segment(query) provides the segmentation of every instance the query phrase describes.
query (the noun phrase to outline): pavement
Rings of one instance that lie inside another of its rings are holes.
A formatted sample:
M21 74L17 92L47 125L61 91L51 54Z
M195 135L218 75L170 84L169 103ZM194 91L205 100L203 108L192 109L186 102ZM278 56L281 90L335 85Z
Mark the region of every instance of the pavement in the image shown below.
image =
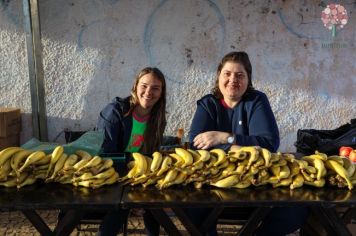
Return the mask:
M21 212L17 211L0 211L0 235L13 236L34 236L40 235L28 220ZM128 235L137 236L145 235L144 225L142 217L133 216L129 218L128 225ZM98 229L98 225L92 225L89 224L85 225L81 225L76 228L70 236L87 236L96 235ZM52 229L56 226L58 211L54 210L50 211L38 210L37 213L44 219L48 226ZM232 225L218 225L218 235L236 235L240 226ZM177 226L177 227L184 236L189 235L180 222L176 218L172 217L173 221ZM160 235L167 235L161 226ZM117 235L123 235L122 233Z

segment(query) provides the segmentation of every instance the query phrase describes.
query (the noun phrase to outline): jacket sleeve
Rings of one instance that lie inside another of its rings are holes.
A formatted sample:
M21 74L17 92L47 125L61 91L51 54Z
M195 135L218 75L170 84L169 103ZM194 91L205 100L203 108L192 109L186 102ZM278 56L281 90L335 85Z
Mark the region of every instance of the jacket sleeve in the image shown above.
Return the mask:
M98 119L97 128L99 130L103 130L104 134L104 138L102 146L102 151L105 153L113 153L120 152L120 143L121 143L119 139L122 138L122 126L121 122L122 118L122 115L119 109L112 103L110 103L101 111Z
M254 105L249 108L248 123L249 135L236 134L237 145L244 146L248 146L255 145L260 146L269 150L273 152L277 151L280 143L279 132L277 124L274 115L267 97L265 94L261 94L254 104Z
M197 147L193 146L194 141L193 141L195 137L199 134L204 132L209 131L217 130L216 125L216 114L212 114L213 111L207 111L204 107L204 106L200 104L199 100L197 103L197 108L192 121L189 134L189 139L190 147L194 149ZM211 148L220 148L225 150L226 152L231 146L231 144L221 144L213 147Z

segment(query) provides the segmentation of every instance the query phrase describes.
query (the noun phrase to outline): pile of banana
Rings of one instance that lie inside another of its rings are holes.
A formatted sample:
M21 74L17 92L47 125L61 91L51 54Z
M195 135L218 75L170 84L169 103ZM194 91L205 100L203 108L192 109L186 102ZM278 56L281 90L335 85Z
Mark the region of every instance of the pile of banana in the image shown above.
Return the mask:
M80 186L96 188L117 182L119 175L112 166L114 162L110 159L103 160L99 155L93 157L88 153L82 150L78 150L73 154L69 155L65 153L63 146L57 146L52 153L47 155L42 151L31 151L23 149L19 147L10 147L5 149L0 152L0 186L21 188L21 187L35 183L37 179L42 179L46 182L58 182L64 184L72 184L75 186Z
M144 187L154 184L159 190L174 185L185 185L192 183L196 188L200 188L204 185L210 185L222 188L246 188L250 186L259 186L269 184L275 187L285 186L294 189L302 187L304 184L319 187L323 187L327 181L332 185L336 185L340 187L347 187L351 190L356 182L356 165L345 158L338 156L328 156L322 153L316 151L314 155L305 156L300 159L295 158L294 154L282 153L272 153L264 148L252 146L234 148L226 153L223 149L203 150L193 150L180 148L176 148L174 153L163 154L159 152L154 152L151 157L146 156L139 153L132 153L133 161L128 163L129 173L118 180L124 184L136 185L140 184Z

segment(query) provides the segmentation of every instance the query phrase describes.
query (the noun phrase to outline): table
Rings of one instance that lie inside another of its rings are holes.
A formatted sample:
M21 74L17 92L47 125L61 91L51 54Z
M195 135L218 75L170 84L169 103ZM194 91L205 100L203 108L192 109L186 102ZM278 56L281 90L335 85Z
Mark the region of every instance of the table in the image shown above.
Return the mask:
M252 235L260 221L262 221L273 207L292 207L296 206L305 207L310 207L313 213L317 214L322 224L318 225L331 235L352 235L345 223L336 211L334 207L346 207L354 210L356 203L356 192L332 187L317 188L306 186L292 191L288 188L272 188L269 186L265 186L242 189L221 189L205 187L202 189L194 189L192 186L186 187L181 186L159 191L153 187L149 187L145 189L141 187L129 187L125 186L123 192L121 204L123 208L145 208L151 211L155 218L164 228L169 235L181 235L163 208L171 208L177 217L182 223L191 235L204 235L210 225L218 219L219 215L224 209L234 207L257 207L239 232L239 235ZM201 226L197 227L191 223L182 209L186 207L191 208L211 208L213 209Z
M97 210L104 210L117 209L121 206L120 204L122 193L122 188L120 184L115 184L97 189L77 188L71 185L65 185L57 183L37 183L30 186L26 186L20 189L12 188L0 188L0 209L5 210L17 210L21 211L37 230L43 235L69 235L85 214L90 211ZM66 212L63 218L58 223L54 230L52 231L41 217L35 212L40 209L45 210L58 209L63 210Z

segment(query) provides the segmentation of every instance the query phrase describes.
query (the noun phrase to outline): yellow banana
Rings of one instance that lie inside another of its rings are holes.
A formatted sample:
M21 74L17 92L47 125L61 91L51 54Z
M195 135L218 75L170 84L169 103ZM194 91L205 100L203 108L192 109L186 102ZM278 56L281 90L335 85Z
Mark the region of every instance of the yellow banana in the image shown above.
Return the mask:
M339 165L342 165L342 167L344 163L343 162L342 157L335 155L331 155L333 156L329 156L328 155L327 160L333 160L339 163Z
M102 182L103 183L97 184L93 184L89 187L95 188L98 188L104 185L110 185L116 183L118 181L119 175L116 171L114 174Z
M287 165L289 166L289 167L291 171L290 176L291 174L291 177L295 176L300 173L300 169L298 163L294 161L293 161Z
M218 160L217 159L215 156L211 155L210 156L209 160L206 164L206 168L208 169L212 167L213 167L214 163Z
M246 188L250 186L252 184L250 179L246 179L246 180L241 181L231 186L233 188L240 188L238 189Z
M175 153L172 153L168 155L173 158L175 161L174 166L182 168L181 167L183 166L184 162L183 156L182 158L180 155L179 155Z
M136 152L137 153L132 153L132 156L135 161L136 165L135 163L137 169L134 178L138 177L146 173L148 166L147 160L145 156L141 154Z
M11 166L11 159L8 159L0 168L0 181L3 181L7 179L8 174L12 171Z
M246 159L248 155L245 151L240 150L232 151L230 150L227 155L228 155L228 156L230 160L230 162L232 158L233 162L238 161L242 161Z
M94 156L93 158L89 160L86 164L79 169L78 172L82 172L87 170L93 167L98 165L102 162L102 158L99 156Z
M326 154L318 152L319 151L315 151L315 154L314 154L310 156L316 155L315 158L317 158L323 161L326 161L328 158Z
M28 167L32 164L36 162L45 157L46 154L44 152L40 151L37 151L33 153L28 156L25 162L18 171L19 172L21 173L22 172Z
M316 175L317 180L320 180L323 176L325 167L324 162L323 160L319 158L319 155L313 155L309 156L306 156L302 157L302 159L313 165L317 170L317 177Z
M23 163L32 152L33 151L25 150L21 150L14 154L11 159L11 168L17 172L18 172L19 166L19 165Z
M0 152L0 166L1 166L13 155L17 152L23 150L22 148L18 147L9 147L7 148L6 148L1 151Z
M83 150L78 150L74 152L76 153L75 154L79 156L81 159L82 160L88 160L92 159L92 156L87 152Z
M264 163L266 167L269 167L270 166L271 154L269 150L265 148L261 148L261 153L264 160Z
M78 162L79 158L79 156L75 154L71 154L65 161L65 162L63 166L63 172L68 171L74 168L72 167Z
M35 176L31 175L28 176L21 182L17 184L17 187L18 189L24 186L29 185L30 185L36 182L37 178Z
M109 158L104 160L103 161L102 165L98 168L97 168L95 172L92 173L97 174L103 171L108 169L113 166L113 162L114 163L112 159Z
M37 165L42 165L47 164L49 167L49 162L50 164L52 154L48 154L46 155L42 158L34 163L37 167Z
M347 183L349 190L353 189L353 185L348 176L347 172L344 167L340 165L337 161L327 159L326 164L329 168L333 170L344 179Z
M290 189L294 189L302 187L304 182L304 178L302 174L301 173L297 174L294 178L293 181L290 186Z
M73 165L73 169L77 171L78 171L86 165L90 160L91 159L83 159L77 162L77 163Z
M9 187L13 187L17 186L17 178L15 177L11 177L13 178L10 178L3 182L0 182L0 186Z
M259 155L259 151L257 147L255 146L243 146L245 147L241 147L240 150L249 153L249 161L247 167L248 168L258 159Z
M222 171L222 175L224 176L228 176L235 171L236 167L235 163L232 163L226 162L229 163L227 167Z
M175 169L171 169L171 171L170 169L163 180L163 181L159 186L158 185L159 189L163 189L164 188L170 183L174 181L174 180L177 176L179 172Z
M53 151L51 155L51 159L49 167L47 172L47 176L49 177L53 169L55 164L61 156L63 154L64 150L65 149L61 146L57 146Z
M217 161L212 165L215 167L217 167L223 163L227 161L227 156L224 150L222 149L212 149L211 151L210 149L210 154L212 154L216 156L217 157Z
M86 172L81 175L77 177L73 177L72 180L72 182L79 182L83 181L92 180L93 178L93 174L90 172Z
M109 178L114 174L115 174L116 171L115 170L113 167L110 167L110 168L101 173L98 174L94 176L93 175L93 179L105 179Z
M291 179L293 178L285 178L287 179L282 179L277 183L273 184L274 189L275 188L277 187L281 187L290 186L291 185L293 180Z
M186 150L182 148L175 148L175 152L180 156L183 158L184 162L184 165L183 163L182 168L184 168L193 164L193 156Z
M354 175L356 169L356 165L351 161L349 160L351 159L346 158L342 158L343 162L343 166L346 170L349 178Z
M65 162L68 156L66 153L62 153L61 157L58 160L55 164L51 177L50 177L45 181L48 182L54 180L54 179L59 171L63 168Z
M281 167L279 166L272 165L269 169L273 175L278 177L280 174Z
M188 152L192 155L193 159L193 165L201 158L200 154L196 151L191 149L187 149Z
M212 182L209 184L220 188L229 188L235 185L239 182L239 176L237 175L232 175L230 176L229 176L218 181L213 183Z
M313 181L309 182L311 181L304 181L304 184L309 185L316 187L323 187L325 184L325 180L323 177L322 179Z
M163 159L163 157L161 153L156 151L152 155L153 158L152 163L150 168L151 172L156 172L160 167L162 163Z
M289 177L291 172L290 171L289 167L287 166L289 165L285 165L280 167L279 178L281 179L285 179Z
M201 158L197 161L206 162L210 160L210 155L209 151L205 150L197 150L198 154L199 153L200 157Z
M166 172L171 168L172 164L172 162L173 162L171 157L170 156L166 156L163 160L162 164L156 175L156 176L160 176Z

